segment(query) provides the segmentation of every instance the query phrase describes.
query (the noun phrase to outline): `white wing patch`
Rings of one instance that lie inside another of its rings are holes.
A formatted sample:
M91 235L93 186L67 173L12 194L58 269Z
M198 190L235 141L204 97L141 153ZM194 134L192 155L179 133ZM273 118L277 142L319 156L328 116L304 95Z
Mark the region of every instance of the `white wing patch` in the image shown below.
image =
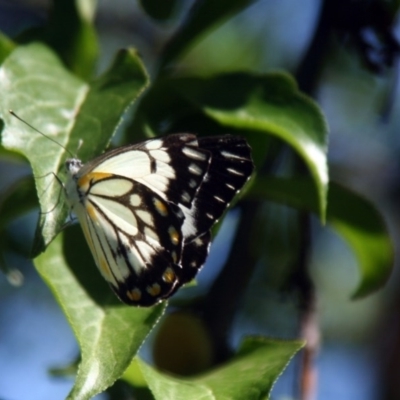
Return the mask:
M125 179L117 179L113 178L108 180L103 180L99 182L93 186L90 192L91 195L97 195L115 197L123 196L125 194L132 191L134 184L132 181Z
M162 175L158 175L152 174L154 175L148 175L142 178L138 178L137 181L145 185L149 188L156 192L159 196L165 197L165 192L167 189L169 183L169 179L166 177Z
M147 150L151 150L158 149L162 147L164 142L162 139L153 139L155 140L150 140L146 142L145 147Z
M166 163L166 166L171 160L171 159L168 153L164 150L152 150L149 152L151 157L159 161L160 162Z
M139 150L129 150L131 151L124 152L104 160L93 169L93 172L108 172L112 171L112 174L122 176L131 179L135 179L151 174L151 164L149 154Z
M195 149L191 147L184 147L182 150L183 153L187 156L193 159L198 160L202 160L202 161L206 159L206 157L204 153L200 152Z
M104 216L106 216L112 226L116 226L120 230L128 235L134 236L138 234L138 228L137 219L134 214L130 209L114 200L108 199L106 198L90 196L89 198L98 208ZM138 213L135 214L141 218L141 215Z

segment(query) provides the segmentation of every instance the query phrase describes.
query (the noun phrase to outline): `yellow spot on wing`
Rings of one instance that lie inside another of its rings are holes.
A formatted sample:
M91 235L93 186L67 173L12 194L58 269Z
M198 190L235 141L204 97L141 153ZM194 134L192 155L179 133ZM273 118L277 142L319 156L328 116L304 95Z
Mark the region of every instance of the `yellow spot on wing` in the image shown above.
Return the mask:
M179 244L180 236L179 234L173 226L171 226L168 230L168 232L170 236L171 240L174 245L178 245Z
M94 209L93 205L88 202L84 205L86 206L86 210L92 220L95 222L97 221L97 217L95 207Z
M161 290L161 288L159 284L158 283L154 283L152 286L148 286L146 289L149 294L155 297L156 296L160 294Z
M100 265L99 266L104 277L109 281L111 281L112 277L111 279L112 275L109 266L106 260L102 257L99 261Z
M141 299L142 295L141 291L138 289L136 288L132 290L126 292L127 297L131 300L135 302L139 301Z
M92 172L87 174L86 174L79 178L78 183L77 183L80 188L86 190L88 189L89 185L91 182L93 183L99 180L111 177L114 175L110 173L98 172Z
M167 216L168 214L168 210L166 206L163 202L158 199L154 199L153 202L156 209L159 213L159 214L163 216Z
M176 277L175 272L171 269L173 268L167 267L162 276L163 280L168 283L172 283L175 281Z

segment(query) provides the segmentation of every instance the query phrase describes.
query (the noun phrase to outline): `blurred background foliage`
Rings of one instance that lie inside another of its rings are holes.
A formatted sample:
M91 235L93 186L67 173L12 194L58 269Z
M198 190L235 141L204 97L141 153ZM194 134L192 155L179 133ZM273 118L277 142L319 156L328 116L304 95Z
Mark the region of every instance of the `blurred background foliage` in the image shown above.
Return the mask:
M136 47L152 82L144 96L134 105L124 127L118 131L113 143L126 143L149 135L187 130L202 134L234 131L245 136L252 145L259 174L239 207L228 214L219 230L208 261L195 286L180 291L170 303L172 311L141 350L141 357L175 373L182 373L182 367L164 362L175 358L162 350L175 348L161 339L169 336L183 348L182 338L204 329L197 318L202 315L215 343L202 342L197 363L191 363L191 374L207 369L214 361L229 359L231 348L236 348L246 334L286 339L305 338L309 345L291 364L273 390L272 399L310 398L315 390L317 399L399 399L400 389L397 378L400 368L399 275L396 267L386 285L392 266L392 257L398 243L399 158L398 24L398 1L269 0L203 1L179 0L149 1L0 1L0 6L0 61L5 61L17 46L39 40L52 48L70 71L84 82L107 71L120 47ZM27 259L35 234L37 210L29 166L20 157L2 147L0 165L2 266L8 268L0 279L0 398L52 399L65 397L73 384L61 366L75 359L78 348L71 329L49 290ZM283 122L299 119L310 131L322 134L314 141L325 148L324 123L315 109L314 118L306 122L298 106L270 111L280 95L284 105L295 98L302 107L315 108L303 92L317 101L329 127L328 163L330 180L336 182L328 190L326 219L329 225L323 226L326 190L318 165L303 150L299 137ZM265 96L257 92L252 99L261 103L275 84L277 95L255 122L222 111L225 93L237 80L244 84L235 93L253 93L250 88L266 86ZM125 384L120 382L101 398L130 398L130 385L141 387L139 368L150 383L161 379L139 361L125 372ZM39 127L44 114L28 121ZM273 71L269 83L258 75ZM292 76L303 93L295 93L294 83ZM49 367L60 378L48 377ZM135 396L149 396L145 388ZM271 130L269 135L259 136L261 130ZM270 176L292 178L287 182Z

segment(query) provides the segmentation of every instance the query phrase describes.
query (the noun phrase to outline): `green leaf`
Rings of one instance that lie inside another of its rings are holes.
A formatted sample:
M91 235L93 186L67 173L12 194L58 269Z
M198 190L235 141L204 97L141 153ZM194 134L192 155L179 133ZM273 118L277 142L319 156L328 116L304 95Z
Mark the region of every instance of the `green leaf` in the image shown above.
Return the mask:
M328 192L327 222L346 240L357 257L360 275L360 283L353 295L354 299L370 294L384 286L391 274L393 266L393 257L394 251L392 242L383 218L374 205L364 198L335 183L331 183ZM313 212L317 214L318 210L317 198L313 184L309 179L298 179L257 178L248 193L249 196L258 200L262 198L286 204L293 207Z
M35 259L35 266L42 277L50 287L67 317L81 348L81 361L74 386L68 398L75 400L89 399L103 391L117 380L128 366L146 337L162 314L165 306L161 305L150 308L140 308L130 307L119 302L101 277L95 265L79 227L75 226L69 228L55 239L43 254ZM68 258L64 258L63 254L67 254Z
M362 197L338 185L331 185L329 190L328 205L328 216L330 224L346 239L357 257L360 270L361 280L357 289L353 294L353 298L359 298L367 295L377 290L385 285L389 278L393 269L394 255L394 248L382 216L378 211L374 205Z
M93 21L96 5L96 1L92 0L53 0L48 23L45 26L44 30L37 38L47 43L60 57L71 72L84 79L88 79L92 77L95 68L99 50L98 49L97 36Z
M271 340L260 338L247 338L243 343L239 351L231 360L207 373L191 378L183 379L165 375L139 360L139 365L155 399L165 400L208 399L212 400L219 399L241 400L246 399L262 399L269 395L275 382L282 373L293 356L303 347L304 343L297 341L287 341Z
M125 371L122 377L125 381L129 382L132 386L137 387L147 387L147 383L144 377L140 366L142 362L139 358L140 357L135 357L132 361L128 368Z
M234 14L242 10L254 2L256 0L221 0L217 1L211 0L202 0L195 3L183 24L172 39L168 44L165 49L161 59L161 66L163 67L180 56L207 30L215 26L217 23L227 19Z
M3 94L0 99L0 114L5 123L2 138L3 145L6 149L20 151L31 163L34 175L42 213L33 253L38 254L57 234L64 222L68 211L62 200L61 186L53 174L58 174L67 157L79 151L79 156L83 161L87 161L100 154L106 147L122 120L122 115L144 89L148 81L143 65L134 50L123 50L118 53L110 69L101 76L88 85L69 73L54 54L43 45L35 44L27 46L21 46L9 56L0 70L0 89ZM26 121L48 137L41 135L9 114L8 109L12 109ZM71 154L66 154L65 149L50 140L49 137L68 149Z
M166 79L151 88L146 94L137 111L135 129L157 132L162 125L169 130L181 122L189 119L193 121L196 112L202 112L205 117L223 126L226 130L253 133L247 136L254 154L266 154L266 146L260 145L266 137L275 137L285 142L295 150L307 165L317 189L318 213L321 219L325 218L328 178L327 155L327 128L324 118L317 105L309 98L300 92L292 79L287 75L276 73L261 75L246 73L229 73L210 78L186 78ZM254 140L255 132L260 139ZM210 133L196 130L197 133Z
M5 35L1 32L0 33L0 66L3 62L9 55L13 50L15 48L15 44Z
M66 218L66 212L57 207L53 212L49 212L59 203L60 187L52 173L57 173L65 158L65 150L47 138L41 135L9 114L8 110L12 109L32 125L63 145L67 146L73 118L88 89L87 85L68 73L52 52L42 45L35 44L27 46L19 46L5 61L0 71L0 85L1 91L4 95L0 98L0 112L5 124L2 135L2 144L6 149L20 152L30 161L34 175L41 208L43 215L48 221L45 227L44 237L49 236L43 241L48 243L52 238L48 233L56 231L63 222L56 222L62 211L62 220Z

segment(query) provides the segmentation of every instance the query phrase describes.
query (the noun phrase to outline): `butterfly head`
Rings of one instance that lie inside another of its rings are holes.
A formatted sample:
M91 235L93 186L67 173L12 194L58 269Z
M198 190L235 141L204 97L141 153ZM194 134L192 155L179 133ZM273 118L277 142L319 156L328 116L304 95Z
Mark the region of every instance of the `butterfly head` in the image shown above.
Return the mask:
M72 176L77 174L78 172L82 167L82 161L76 158L71 158L66 160L65 165L67 172Z

